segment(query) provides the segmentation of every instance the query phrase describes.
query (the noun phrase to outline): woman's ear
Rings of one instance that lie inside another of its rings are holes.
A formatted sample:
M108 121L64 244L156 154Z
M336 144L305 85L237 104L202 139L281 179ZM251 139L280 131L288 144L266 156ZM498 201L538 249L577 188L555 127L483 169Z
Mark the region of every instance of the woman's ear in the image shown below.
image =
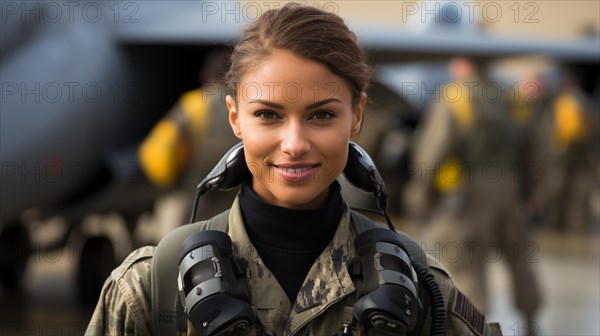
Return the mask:
M231 127L234 134L237 138L241 139L241 134L239 124L239 120L238 116L237 107L235 100L231 95L227 95L226 98L226 104L229 111L229 122Z
M351 140L356 141L359 137L362 126L364 108L366 104L368 96L365 92L361 92L360 99L358 103L355 107L353 113L353 117L350 136Z

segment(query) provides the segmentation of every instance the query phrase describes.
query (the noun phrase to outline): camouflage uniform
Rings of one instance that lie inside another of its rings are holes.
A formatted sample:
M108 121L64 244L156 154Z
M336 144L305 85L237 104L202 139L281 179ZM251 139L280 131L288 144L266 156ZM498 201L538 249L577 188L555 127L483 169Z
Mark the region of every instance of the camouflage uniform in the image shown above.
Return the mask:
M229 215L229 234L233 242L233 254L246 262L246 275L251 298L251 303L263 332L272 335L314 335L321 336L334 335L341 330L342 323L351 321L355 288L347 269L348 261L355 257L354 234L351 230L349 211L344 212L332 241L323 251L310 270L298 294L295 302L290 302L284 291L270 271L266 268L249 239L243 223L237 199ZM151 327L150 296L149 292L153 247L144 247L133 252L111 275L105 283L100 299L87 330L86 335L140 335L149 334ZM447 327L447 335L469 335L498 334L500 328L485 324L484 317L454 286L448 274L438 262L430 257L429 261L432 271L439 283L445 298L448 312ZM429 335L429 311L427 311L423 329L420 334ZM188 322L188 335L196 334ZM257 335L256 330L249 335Z

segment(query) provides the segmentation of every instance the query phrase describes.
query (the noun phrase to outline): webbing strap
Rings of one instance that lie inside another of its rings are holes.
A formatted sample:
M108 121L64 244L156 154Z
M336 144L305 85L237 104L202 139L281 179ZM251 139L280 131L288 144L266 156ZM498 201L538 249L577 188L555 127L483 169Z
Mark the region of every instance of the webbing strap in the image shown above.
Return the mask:
M228 233L228 222L230 209L227 210L215 216L209 221L207 226L204 230L213 230Z
M206 230L217 230L226 232L228 219L229 209L209 220L186 225L180 227L170 232L159 242L154 255L151 274L151 300L152 328L155 335L181 335L181 331L177 330L176 324L177 320L176 312L174 308L174 301L178 294L177 281L178 271L178 257L183 240L195 232Z

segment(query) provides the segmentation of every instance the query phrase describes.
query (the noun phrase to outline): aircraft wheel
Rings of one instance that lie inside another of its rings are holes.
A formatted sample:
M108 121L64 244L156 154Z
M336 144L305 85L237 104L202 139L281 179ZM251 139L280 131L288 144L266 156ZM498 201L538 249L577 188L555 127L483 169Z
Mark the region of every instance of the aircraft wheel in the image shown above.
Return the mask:
M13 224L1 231L0 236L0 282L5 288L14 289L20 288L28 258L31 252L31 245L28 230L24 227L17 224Z
M94 306L97 301L104 283L107 278L116 265L115 254L112 243L107 237L92 237L87 240L84 245L81 254L78 278L79 290L83 303L89 306Z

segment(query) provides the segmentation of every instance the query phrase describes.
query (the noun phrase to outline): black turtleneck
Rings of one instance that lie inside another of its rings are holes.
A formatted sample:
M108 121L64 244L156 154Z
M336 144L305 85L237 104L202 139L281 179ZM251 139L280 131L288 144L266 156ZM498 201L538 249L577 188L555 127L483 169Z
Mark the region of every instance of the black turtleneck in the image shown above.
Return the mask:
M317 209L296 210L268 204L258 197L252 188L250 179L243 182L239 198L240 206L246 230L261 259L275 277L286 293L292 304L304 280L312 265L324 249L332 240L343 212L343 203L340 193L340 185L335 180L330 187L329 199L325 207Z

